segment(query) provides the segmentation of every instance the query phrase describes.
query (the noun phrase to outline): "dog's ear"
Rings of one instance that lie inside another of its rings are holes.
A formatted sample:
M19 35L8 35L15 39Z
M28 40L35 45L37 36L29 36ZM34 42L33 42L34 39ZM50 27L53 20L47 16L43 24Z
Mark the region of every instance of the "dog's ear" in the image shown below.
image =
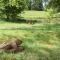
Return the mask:
M18 45L22 44L22 40L18 39L15 39L17 40L15 41L17 45Z

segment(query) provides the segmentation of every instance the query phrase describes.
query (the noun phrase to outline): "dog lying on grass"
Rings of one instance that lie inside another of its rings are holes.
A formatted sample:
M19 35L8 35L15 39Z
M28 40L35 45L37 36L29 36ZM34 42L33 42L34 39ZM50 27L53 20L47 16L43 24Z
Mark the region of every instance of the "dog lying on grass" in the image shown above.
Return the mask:
M0 50L8 52L15 52L22 51L24 48L21 46L22 42L20 39L16 38L12 38L10 42L4 43L0 45Z

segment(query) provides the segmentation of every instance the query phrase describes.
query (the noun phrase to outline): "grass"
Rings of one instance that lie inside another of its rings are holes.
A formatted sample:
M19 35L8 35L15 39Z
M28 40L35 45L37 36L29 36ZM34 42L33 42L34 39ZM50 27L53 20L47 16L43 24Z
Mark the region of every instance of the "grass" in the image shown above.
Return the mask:
M22 45L26 48L25 49L23 52L15 53L16 54L12 53L0 52L0 60L60 60L60 29L59 31L60 25L58 24L57 24L49 25L51 24L47 25L35 25L37 24L33 25L29 28L28 26L26 30L26 28L22 30L21 29L19 30L0 30L0 43L3 43L5 41L6 42L7 41L11 38L15 36L22 39L23 43ZM49 28L50 27L52 28Z
M30 20L30 19L34 20L42 18L48 18L49 16L49 12L43 11L25 11L20 15L25 19Z
M60 22L60 19L53 19L55 20L51 19L52 23L45 23L44 21L41 23L30 24L24 23L18 23L8 22L1 20L0 21L0 44L4 42L8 42L10 39L11 38L16 37L22 39L23 43L22 45L25 47L25 50L21 52L15 53L8 53L0 51L0 60L60 60L60 24L57 23ZM40 11L24 11L26 12L22 14L22 16L24 19L31 20L40 20L40 18L46 18L49 16L49 13ZM45 19L43 20L47 21Z

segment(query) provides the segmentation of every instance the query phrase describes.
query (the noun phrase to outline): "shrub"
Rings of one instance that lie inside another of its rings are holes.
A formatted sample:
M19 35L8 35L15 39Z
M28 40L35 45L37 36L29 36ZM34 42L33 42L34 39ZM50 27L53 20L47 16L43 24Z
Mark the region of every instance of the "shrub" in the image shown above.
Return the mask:
M17 14L21 13L24 9L25 7L24 1L20 0L18 1L18 0L16 1L16 4L13 4L11 3L11 4L7 4L4 6L4 9L2 11L6 15L7 19L13 19L17 17ZM9 3L10 3L10 2Z

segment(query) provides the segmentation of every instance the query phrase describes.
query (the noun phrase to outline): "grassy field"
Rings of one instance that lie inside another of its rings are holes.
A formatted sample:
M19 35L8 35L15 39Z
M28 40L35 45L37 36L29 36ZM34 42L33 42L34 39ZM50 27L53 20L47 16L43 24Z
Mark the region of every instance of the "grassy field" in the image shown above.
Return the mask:
M49 12L43 11L25 11L20 15L23 17L25 18L23 19L29 19L27 20L31 19L34 20L34 19L47 18L49 17Z
M49 16L49 12L41 11L24 11L21 15L22 19L25 19L27 21L31 20L34 21L32 20L38 21L34 23L37 24L41 24L39 25L43 24L41 25L49 23L50 24L60 24L60 17L59 19L60 14L55 14L55 16L59 17L57 18L50 18L49 20L50 14ZM26 23L28 22L24 23L21 23L21 20L19 24L19 22L11 22L10 20L10 22L3 19L0 19L0 29L16 29L20 28L29 27L32 25L28 23L30 22ZM20 15L20 14L19 13L19 15ZM13 21L14 21L14 20L13 19Z
M3 43L5 40L5 42L9 40L11 38L16 36L17 37L22 39L23 43L22 45L25 47L25 50L21 52L17 53L13 54L15 53L12 53L0 52L0 59L3 60L60 60L60 29L59 31L60 25L48 25L44 26L46 25L41 26L37 26L35 25L31 27L26 29L20 30L0 30L0 43Z
M16 37L22 39L23 43L22 46L26 47L25 48L25 50L21 52L15 53L8 53L0 51L0 60L60 60L60 24L56 23L56 22L57 19L56 19L52 22L55 22L55 23L50 24L52 23L45 23L47 24L43 23L37 23L33 24L21 23L17 23L2 21L1 19L0 24L0 43L6 42L9 41L10 38ZM39 11L29 12L29 11L25 13L22 15L23 17L29 20L30 19L35 20L33 19L38 19L38 16L41 17L43 16L44 17L48 16L48 13L44 12L42 13L41 11L39 14ZM59 18L58 22L60 20Z

